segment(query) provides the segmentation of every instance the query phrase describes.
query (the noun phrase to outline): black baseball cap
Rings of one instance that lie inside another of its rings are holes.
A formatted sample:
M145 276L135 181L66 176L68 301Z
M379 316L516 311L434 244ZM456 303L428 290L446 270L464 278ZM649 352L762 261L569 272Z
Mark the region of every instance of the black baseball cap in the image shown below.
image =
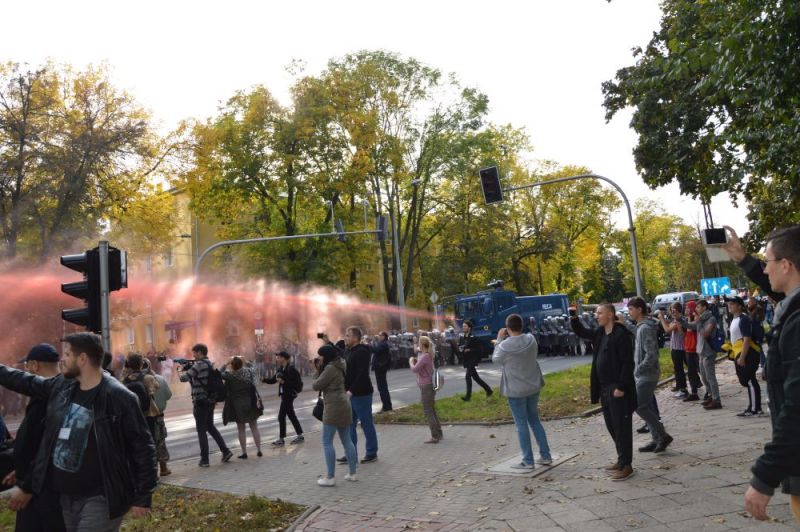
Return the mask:
M281 357L288 360L291 359L291 355L285 351L281 351L276 353L276 356Z
M32 347L26 356L18 362L23 363L28 361L51 362L58 362L60 358L60 355L52 345L46 343L42 343Z
M732 302L737 303L741 306L745 306L743 299L739 296L732 296L730 297L725 297L726 302Z

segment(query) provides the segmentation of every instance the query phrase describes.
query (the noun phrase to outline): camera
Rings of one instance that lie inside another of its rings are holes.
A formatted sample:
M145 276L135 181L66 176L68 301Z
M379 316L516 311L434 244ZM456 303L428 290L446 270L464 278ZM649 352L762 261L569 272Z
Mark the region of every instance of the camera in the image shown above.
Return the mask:
M177 358L173 361L180 366L181 371L186 371L190 368L195 364L196 360L190 359L181 358Z
M317 338L319 339L323 339L325 337L325 333L323 332L319 332L321 333L317 333Z

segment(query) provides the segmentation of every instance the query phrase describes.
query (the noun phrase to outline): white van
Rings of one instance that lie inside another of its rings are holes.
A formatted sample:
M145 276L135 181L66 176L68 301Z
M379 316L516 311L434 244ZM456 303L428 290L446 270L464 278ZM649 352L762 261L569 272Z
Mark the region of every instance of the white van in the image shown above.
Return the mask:
M696 292L676 292L672 293L668 293L659 295L655 297L651 305L652 311L659 310L667 310L671 304L679 302L685 310L687 301L697 300L701 299L701 295Z

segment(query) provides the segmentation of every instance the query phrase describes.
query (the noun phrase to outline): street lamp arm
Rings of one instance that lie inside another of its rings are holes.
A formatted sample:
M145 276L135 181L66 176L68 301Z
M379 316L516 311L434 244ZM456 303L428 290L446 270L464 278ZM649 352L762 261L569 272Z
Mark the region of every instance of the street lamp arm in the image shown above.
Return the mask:
M195 279L199 276L200 267L205 257L211 252L221 247L225 246L261 242L280 241L321 237L337 237L344 235L379 234L381 230L362 230L360 231L353 231L340 233L336 232L279 236L273 237L261 237L248 239L230 240L223 241L213 244L204 250L199 256L195 264L194 271Z
M637 295L643 298L643 293L638 256L634 222L631 207L628 199L622 188L614 181L606 177L591 173L577 175L559 178L513 187L503 189L503 192L509 192L537 187L582 179L595 179L607 182L616 189L622 198L626 208L629 224L628 230L630 234L632 257L634 269L634 273Z

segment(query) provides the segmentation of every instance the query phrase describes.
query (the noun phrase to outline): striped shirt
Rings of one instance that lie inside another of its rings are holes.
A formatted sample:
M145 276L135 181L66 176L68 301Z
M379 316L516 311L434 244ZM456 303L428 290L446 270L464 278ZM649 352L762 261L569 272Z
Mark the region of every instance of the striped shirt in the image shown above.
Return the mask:
M187 371L180 374L180 380L184 382L189 381L191 384L191 395L193 403L207 401L208 397L207 385L208 383L209 370L211 367L211 362L206 359L196 361Z

